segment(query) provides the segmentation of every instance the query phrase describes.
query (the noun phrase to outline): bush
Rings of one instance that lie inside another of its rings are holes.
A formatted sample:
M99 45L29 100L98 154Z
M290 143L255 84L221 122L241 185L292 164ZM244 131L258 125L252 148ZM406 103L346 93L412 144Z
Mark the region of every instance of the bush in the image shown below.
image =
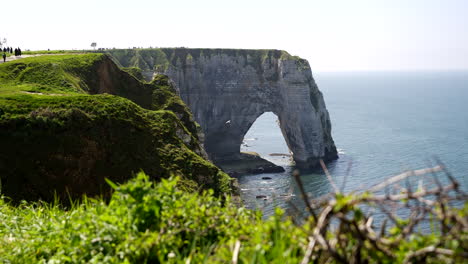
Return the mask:
M260 213L233 205L228 196L224 201L213 196L211 190L200 194L183 192L177 188L177 179L165 179L154 185L144 173L139 173L136 178L123 185L117 185L109 181L115 192L107 203L98 199L88 199L67 209L55 204L25 202L18 206L9 205L5 196L0 201L0 262L5 263L229 263L326 263L401 263L438 263L466 261L468 231L466 222L468 205L461 209L450 207L448 193L455 190L458 196L462 193L456 185L432 190L421 190L397 196L380 196L367 192L358 194L344 195L338 192L321 201L307 202L314 213L301 225L296 225L278 209L275 215L263 221ZM383 205L382 200L405 202L422 197L429 193L443 194L445 198L432 200L432 207L423 214L432 218L434 223L442 224L442 229L426 233L409 229L418 218L411 217L405 220L390 216L395 223L388 233L373 231L372 219L358 206L362 204ZM334 219L339 221L331 225Z

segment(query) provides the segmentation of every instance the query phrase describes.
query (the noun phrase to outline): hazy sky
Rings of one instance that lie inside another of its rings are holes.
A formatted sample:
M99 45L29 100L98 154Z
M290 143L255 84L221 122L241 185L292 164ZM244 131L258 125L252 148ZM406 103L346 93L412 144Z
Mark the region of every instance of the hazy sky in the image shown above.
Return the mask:
M98 47L165 47L250 48L256 49L265 48L283 49L293 54L308 59L314 71L369 70L437 70L468 69L468 0L284 0L280 1L246 0L227 1L219 0L196 0L192 1L174 0L126 0L17 0L7 2L8 8L2 7L0 18L0 38L6 37L9 44L27 49L77 49L90 48L91 42L97 42Z

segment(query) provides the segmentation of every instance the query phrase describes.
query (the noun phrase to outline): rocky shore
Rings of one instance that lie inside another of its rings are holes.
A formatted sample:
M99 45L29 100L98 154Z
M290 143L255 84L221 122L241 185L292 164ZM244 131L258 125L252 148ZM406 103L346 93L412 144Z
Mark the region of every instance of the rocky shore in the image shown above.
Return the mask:
M278 166L271 162L260 157L261 156L254 152L241 152L239 157L235 159L229 160L225 160L217 162L216 163L220 168L228 174L233 177L250 174L272 173L279 172L283 172L286 170L282 167Z

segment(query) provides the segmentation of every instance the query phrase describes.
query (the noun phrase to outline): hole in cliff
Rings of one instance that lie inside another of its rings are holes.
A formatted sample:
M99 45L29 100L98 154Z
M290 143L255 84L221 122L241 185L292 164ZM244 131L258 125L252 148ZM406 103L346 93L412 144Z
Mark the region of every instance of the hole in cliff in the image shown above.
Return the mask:
M245 135L243 141L241 148L241 152L254 152L259 154L263 158L281 166L286 165L290 165L292 160L291 153L287 145L280 128L278 118L273 112L266 112L257 118L257 119Z

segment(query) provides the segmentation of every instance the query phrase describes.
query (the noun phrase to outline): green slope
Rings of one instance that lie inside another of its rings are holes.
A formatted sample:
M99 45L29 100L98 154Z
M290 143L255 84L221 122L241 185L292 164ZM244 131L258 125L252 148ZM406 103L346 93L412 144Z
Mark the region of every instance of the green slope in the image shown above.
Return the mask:
M79 55L56 55L25 58L0 65L0 158L0 171L3 193L14 199L53 199L54 193L63 198L80 196L83 192L91 195L108 192L104 177L120 183L126 180L133 174L143 170L154 179L176 175L182 178L181 184L191 190L211 188L218 194L229 192L230 180L228 176L202 157L203 151L198 139L198 127L187 108L175 94L166 76L160 76L152 83L143 83L130 74L119 69L106 55L97 54Z

